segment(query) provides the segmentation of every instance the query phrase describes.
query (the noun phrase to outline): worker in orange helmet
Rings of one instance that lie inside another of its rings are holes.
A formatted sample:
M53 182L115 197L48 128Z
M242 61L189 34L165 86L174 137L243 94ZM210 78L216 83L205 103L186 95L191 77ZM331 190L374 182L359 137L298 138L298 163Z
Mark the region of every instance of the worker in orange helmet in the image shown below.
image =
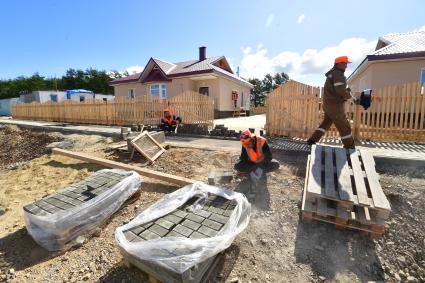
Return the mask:
M268 172L276 170L280 167L279 162L276 160L272 159L272 154L265 138L260 136L253 135L249 130L244 130L240 136L240 140L242 144L241 154L238 162L234 165L234 169L242 173L248 173L256 171L259 167L262 171Z
M164 114L162 118L161 117L160 129L161 129L165 132L176 132L178 126L182 121L180 117L176 117L176 116L172 114L169 108L165 108L167 109L164 109Z
M310 145L314 144L320 140L320 139L330 127L334 123L340 135L344 148L354 148L354 140L351 131L350 123L347 119L344 109L344 102L353 97L351 95L351 90L347 87L346 78L344 75L348 63L351 63L346 55L335 58L334 67L325 74L326 80L324 87L323 102L324 118L322 122L312 135L306 142ZM357 101L354 97L354 102L357 103Z

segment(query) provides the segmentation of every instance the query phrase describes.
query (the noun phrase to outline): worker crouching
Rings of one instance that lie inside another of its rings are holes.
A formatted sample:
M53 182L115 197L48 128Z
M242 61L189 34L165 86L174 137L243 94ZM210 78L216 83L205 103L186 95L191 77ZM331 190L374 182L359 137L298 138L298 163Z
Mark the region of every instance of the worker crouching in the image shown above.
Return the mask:
M255 171L259 168L266 172L270 172L276 170L280 167L279 162L276 160L272 159L272 154L265 138L252 134L249 130L245 130L241 133L240 140L242 144L241 155L239 161L234 165L234 169L242 173L250 173Z
M165 109L164 112L164 116L165 117L161 118L160 129L164 131L165 132L176 132L179 125L182 121L180 117L175 117L177 116L173 115L169 109Z

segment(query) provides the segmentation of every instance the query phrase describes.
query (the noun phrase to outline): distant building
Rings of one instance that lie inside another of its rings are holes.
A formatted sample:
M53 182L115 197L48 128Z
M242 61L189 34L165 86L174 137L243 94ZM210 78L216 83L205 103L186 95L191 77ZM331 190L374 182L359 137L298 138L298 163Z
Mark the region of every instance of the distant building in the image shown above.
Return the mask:
M96 94L90 91L82 90L72 90L67 92L61 91L34 91L30 93L20 95L19 101L22 103L26 103L37 102L44 103L49 101L56 102L61 102L66 100L79 101L84 101L88 99L98 99L106 101L107 100L114 100L114 95Z
M420 82L422 86L425 82L425 32L410 32L408 33L391 34L380 37L374 52L368 55L349 77L347 81L353 91L361 91L368 88L375 89L387 86L400 85L405 83Z
M127 97L131 98L141 96L148 94L154 95L164 99L168 99L178 95L186 91L194 91L214 99L215 117L218 118L231 116L234 112L235 108L240 108L249 110L250 104L250 90L254 87L249 82L234 74L225 56L221 56L206 58L206 47L199 47L199 57L196 59L182 62L174 63L167 62L156 58L150 58L143 71L139 73L112 81L110 85L114 87L115 97Z
M19 98L8 98L6 99L0 99L0 116L10 116L11 114L11 105L15 104L19 102Z

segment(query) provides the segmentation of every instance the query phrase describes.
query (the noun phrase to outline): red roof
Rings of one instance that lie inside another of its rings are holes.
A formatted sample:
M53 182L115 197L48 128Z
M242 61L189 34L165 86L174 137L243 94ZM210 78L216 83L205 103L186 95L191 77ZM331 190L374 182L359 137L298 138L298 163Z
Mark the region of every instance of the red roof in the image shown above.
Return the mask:
M197 60L191 60L182 62L172 63L167 62L156 58L151 58L143 71L150 72L152 68L148 68L149 65L152 66L152 62L156 64L162 71L167 78L172 78L176 77L200 74L211 73L217 73L242 82L246 84L250 83L237 76L233 74L232 69L227 70L215 65L213 65L223 59L226 60L224 56L219 56L215 57L207 58L201 61ZM123 78L114 80L110 83L111 85L132 82L136 82L141 79L144 81L148 74L144 74L142 72ZM227 60L226 63L228 65Z

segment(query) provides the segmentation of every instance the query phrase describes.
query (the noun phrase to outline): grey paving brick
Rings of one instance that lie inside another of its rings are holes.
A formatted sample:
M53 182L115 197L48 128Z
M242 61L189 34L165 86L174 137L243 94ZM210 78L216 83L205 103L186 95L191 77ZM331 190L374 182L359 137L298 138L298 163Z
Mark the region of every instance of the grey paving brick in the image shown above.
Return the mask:
M175 210L175 211L171 213L177 216L182 218L186 217L188 213L178 209L179 210Z
M146 240L140 237L141 236L136 236L133 240L132 242L139 242L144 241Z
M224 224L226 224L229 218L221 215L215 214L214 213L208 218L211 220Z
M138 235L139 234L145 230L145 228L141 226L137 226L139 227L132 228L131 231L136 234Z
M147 230L143 231L143 232L139 234L139 238L140 237L146 240L151 240L161 238L161 237L153 232L150 231L150 230Z
M220 230L223 225L223 224L217 222L209 219L205 219L202 224L204 226L206 226L213 229L218 231L219 230Z
M198 232L209 237L214 237L217 233L217 231L203 225L198 229L197 233Z
M137 236L136 234L128 230L124 232L124 234L125 238L129 241L133 241Z
M188 219L186 219L180 224L187 227L193 230L196 230L202 225L198 223Z
M175 231L171 231L164 237L186 237L182 235L183 234L178 233Z
M169 214L162 218L175 224L181 223L180 222L184 219L173 214Z
M208 211L219 214L223 214L225 211L225 210L218 208L217 208L213 206L209 207Z
M188 219L198 223L202 223L202 221L206 220L204 219L206 218L199 215L197 215L193 213L189 213L186 217L186 219Z
M161 219L158 219L155 223L163 227L168 230L169 230L175 225L174 223L167 220L163 218L159 218Z
M205 209L205 206L201 209L193 211L194 214L201 216L205 218L208 218L211 214L211 212L210 212Z
M162 228L164 227L157 225L159 224L155 224L150 227L149 228L150 231L153 232L158 235L162 237L166 235L169 231L168 229Z
M194 231L190 236L191 239L199 239L206 238L206 235L204 235L196 231Z
M150 222L140 225L145 228L146 229L147 229L153 225L153 222Z
M172 231L174 231L186 237L189 237L190 235L193 231L193 230L179 224L175 226Z
M230 217L233 212L234 209L232 209L228 210L230 209L226 210L223 214L223 216L225 216Z

